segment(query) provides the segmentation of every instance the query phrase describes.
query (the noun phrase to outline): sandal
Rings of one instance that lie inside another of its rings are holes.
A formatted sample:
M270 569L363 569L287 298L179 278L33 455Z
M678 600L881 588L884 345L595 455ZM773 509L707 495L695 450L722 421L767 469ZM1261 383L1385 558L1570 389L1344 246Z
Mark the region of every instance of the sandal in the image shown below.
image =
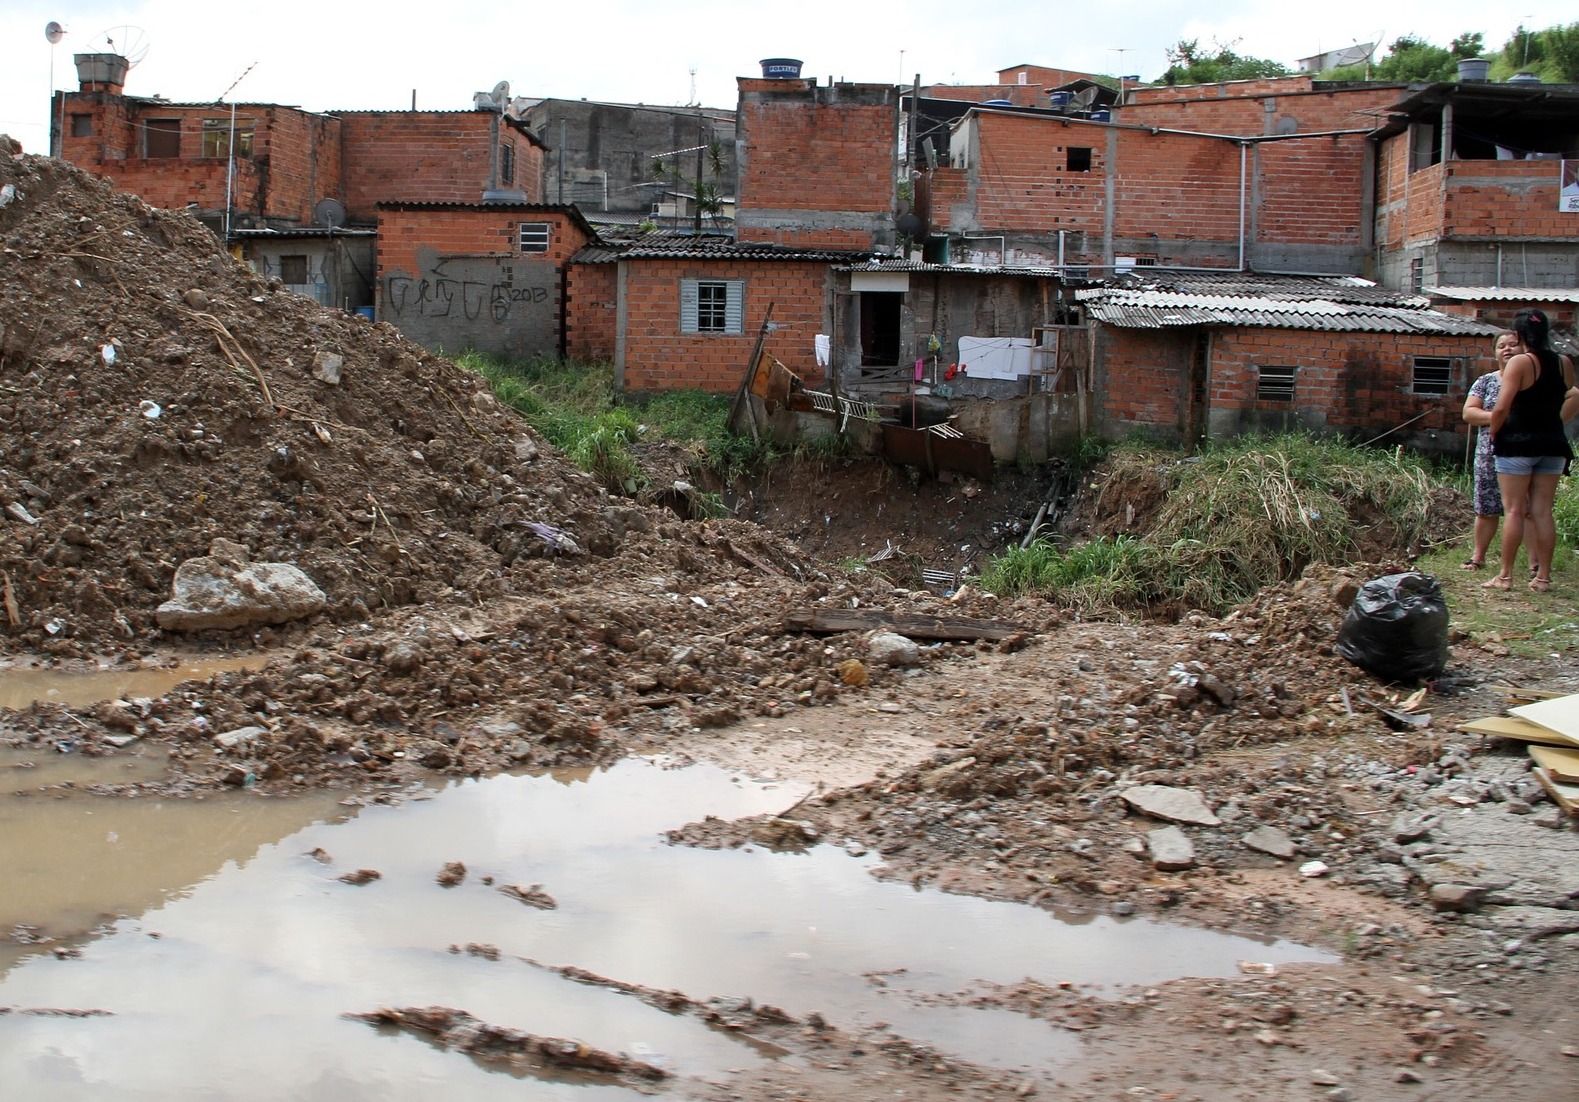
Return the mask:
M1471 558L1466 560L1461 564L1461 568L1465 570L1480 570L1485 566L1483 561Z
M1511 577L1502 575L1498 575L1481 584L1483 588L1498 590L1508 590L1511 586Z
M1536 577L1530 580L1528 584L1530 589L1535 592L1546 592L1550 590L1551 583L1549 579L1544 579Z

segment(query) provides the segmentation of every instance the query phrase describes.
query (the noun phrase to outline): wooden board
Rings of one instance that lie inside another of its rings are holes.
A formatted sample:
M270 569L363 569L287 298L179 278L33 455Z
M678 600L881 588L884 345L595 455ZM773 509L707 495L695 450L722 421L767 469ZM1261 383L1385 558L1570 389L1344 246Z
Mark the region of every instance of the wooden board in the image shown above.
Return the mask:
M1572 748L1575 744L1564 736L1532 722L1512 716L1490 716L1461 724L1459 729L1465 732L1531 743L1567 748Z
M1564 784L1554 779L1545 769L1537 767L1533 771L1539 781L1556 804L1571 815L1579 815L1579 786Z
M892 614L878 611L840 610L794 610L785 616L783 630L827 634L854 631L878 630L891 631L915 639L938 640L1002 640L1027 633L1028 629L1007 622L959 617L931 617Z
M1550 774L1554 780L1566 784L1579 784L1579 748L1570 749L1543 745L1533 744L1528 747L1529 756Z
M1566 737L1571 745L1579 745L1579 695L1567 695L1509 708L1510 714L1537 724Z

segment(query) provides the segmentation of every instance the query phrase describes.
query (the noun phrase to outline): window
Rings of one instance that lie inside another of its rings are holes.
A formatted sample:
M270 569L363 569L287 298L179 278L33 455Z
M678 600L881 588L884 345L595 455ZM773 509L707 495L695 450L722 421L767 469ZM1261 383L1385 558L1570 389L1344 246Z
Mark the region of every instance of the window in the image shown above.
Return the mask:
M70 137L91 137L93 133L93 118L91 114L83 114L73 113L71 116Z
M711 280L681 279L681 333L705 333L738 334L743 333L743 282L739 280Z
M1294 384L1295 368L1291 366L1260 365L1258 369L1257 400L1264 401L1292 402L1294 397Z
M1090 172L1092 167L1092 149L1088 147L1069 147L1066 152L1067 156L1066 163L1067 170L1073 172Z
M1452 359L1445 357L1413 357L1412 390L1415 395L1446 396L1449 392L1452 373Z
M253 148L254 123L252 119L236 119L233 127L230 118L209 118L202 121L202 156L206 158L228 158L232 152L238 157L251 157ZM232 151L232 129L234 133L234 147Z
M1424 285L1424 257L1414 257L1410 263L1410 288L1413 293L1418 294L1422 293Z
M513 144L506 144L501 146L500 153L500 178L502 183L508 184L514 182L515 170L515 150Z
M299 286L309 283L307 256L303 255L282 255L280 259L280 276L281 282L287 285Z
M551 238L551 224L544 222L538 222L530 223L524 222L519 225L519 248L522 253L537 252L548 252Z
M1135 265L1138 267L1153 267L1158 266L1158 258L1154 256L1141 256L1135 258Z
M180 119L175 118L145 120L143 133L144 143L144 156L149 159L164 158L175 158L180 156Z

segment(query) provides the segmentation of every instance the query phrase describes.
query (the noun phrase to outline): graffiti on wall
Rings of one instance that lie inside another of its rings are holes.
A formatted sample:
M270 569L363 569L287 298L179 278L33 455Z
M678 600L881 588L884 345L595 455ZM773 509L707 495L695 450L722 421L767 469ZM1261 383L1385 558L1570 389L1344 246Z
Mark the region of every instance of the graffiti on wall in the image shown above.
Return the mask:
M400 328L407 336L431 347L471 347L481 351L512 355L529 355L558 350L558 271L550 261L524 261L516 257L440 256L430 252L417 258L416 272L393 270L383 275L380 316Z

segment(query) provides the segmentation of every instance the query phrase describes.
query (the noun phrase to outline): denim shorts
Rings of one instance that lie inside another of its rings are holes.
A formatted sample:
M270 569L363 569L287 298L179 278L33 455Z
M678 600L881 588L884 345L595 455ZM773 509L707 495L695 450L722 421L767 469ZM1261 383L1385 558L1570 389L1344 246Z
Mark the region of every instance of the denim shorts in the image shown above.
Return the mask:
M1522 475L1547 474L1562 474L1566 463L1565 457L1560 456L1495 456L1495 468L1499 474Z

